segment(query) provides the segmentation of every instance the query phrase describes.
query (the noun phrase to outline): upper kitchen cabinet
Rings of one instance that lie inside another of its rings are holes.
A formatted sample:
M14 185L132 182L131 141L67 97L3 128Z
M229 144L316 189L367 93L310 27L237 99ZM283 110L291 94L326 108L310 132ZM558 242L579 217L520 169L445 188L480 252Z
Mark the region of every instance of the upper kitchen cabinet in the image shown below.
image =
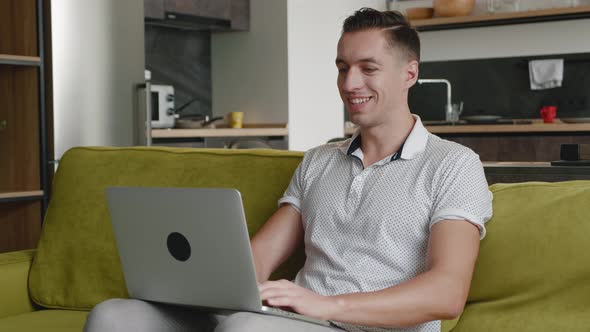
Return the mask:
M243 31L249 29L250 13L250 0L144 0L144 5L146 24L176 28L206 31Z

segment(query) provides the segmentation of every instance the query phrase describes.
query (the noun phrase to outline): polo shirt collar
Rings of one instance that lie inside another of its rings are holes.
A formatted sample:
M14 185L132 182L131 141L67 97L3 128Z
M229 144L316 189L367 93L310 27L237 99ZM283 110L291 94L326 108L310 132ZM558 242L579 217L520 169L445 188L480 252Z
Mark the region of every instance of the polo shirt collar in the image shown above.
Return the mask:
M393 154L390 160L392 161L400 158L409 160L417 157L425 150L428 139L428 132L423 125L419 116L414 114L411 115L415 118L415 123L410 133L407 137L405 141L397 152ZM360 149L361 145L360 129L358 129L350 140L344 141L340 148L343 153L347 155L352 155Z

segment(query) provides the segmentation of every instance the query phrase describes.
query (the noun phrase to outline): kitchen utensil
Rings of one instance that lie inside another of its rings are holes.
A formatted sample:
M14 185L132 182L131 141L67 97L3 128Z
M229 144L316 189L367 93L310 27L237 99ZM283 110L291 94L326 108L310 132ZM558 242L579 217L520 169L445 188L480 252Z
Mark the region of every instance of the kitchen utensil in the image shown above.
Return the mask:
M231 112L226 115L226 120L228 124L231 128L242 128L243 124L243 112Z
M565 123L590 123L590 117L577 117L573 118L560 118L561 121Z
M485 123L494 123L501 119L501 116L495 115L475 115L473 116L466 116L462 117L462 119L470 123L478 124Z
M410 20L425 19L432 18L434 14L434 9L431 7L417 7L413 8L407 8L406 11L406 17Z
M460 104L451 104L449 119L448 117L447 121L454 123L458 121L459 121L459 117L463 110L464 103L462 102L458 103Z
M465 16L468 15L473 11L475 4L475 0L434 0L433 4L435 16L444 17Z
M176 128L185 129L197 129L206 128L211 129L215 128L214 122L223 119L223 117L216 117L209 119L209 116L196 116L192 117L181 118L176 120Z

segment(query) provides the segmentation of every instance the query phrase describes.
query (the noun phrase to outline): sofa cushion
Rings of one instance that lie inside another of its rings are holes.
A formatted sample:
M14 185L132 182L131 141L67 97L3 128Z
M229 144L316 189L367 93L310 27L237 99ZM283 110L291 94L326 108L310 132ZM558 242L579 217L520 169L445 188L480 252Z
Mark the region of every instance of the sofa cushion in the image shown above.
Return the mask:
M34 249L14 252L2 253L0 255L0 318L17 314L32 312L34 309L28 293L27 283L30 267L35 253Z
M75 148L64 154L54 179L50 204L47 211L37 253L31 268L29 286L31 297L38 304L49 308L88 309L107 298L128 297L117 252L105 198L105 188L112 186L210 187L227 188L237 188L242 194L249 231L252 235L277 208L277 201L285 190L295 169L301 161L303 153L273 150L245 150L153 148ZM300 254L296 263L289 262L284 273L292 275L303 260Z
M587 331L590 326L590 252L590 181L572 181L557 183L543 183L497 184L490 186L494 196L493 206L494 212L493 218L486 225L488 232L482 243L467 305L453 332L470 331Z
M50 310L42 310L34 312L12 316L0 319L0 331L37 332L78 332L82 331L85 323L88 312L84 311Z

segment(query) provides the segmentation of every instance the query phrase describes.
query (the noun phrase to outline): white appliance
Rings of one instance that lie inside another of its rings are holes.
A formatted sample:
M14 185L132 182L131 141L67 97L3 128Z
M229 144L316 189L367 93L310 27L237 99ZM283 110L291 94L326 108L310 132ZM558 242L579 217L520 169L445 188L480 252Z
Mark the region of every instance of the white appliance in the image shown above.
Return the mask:
M144 0L51 0L53 87L54 101L53 109L54 115L55 159L59 159L65 151L74 146L121 146L144 145L148 143L146 112L145 108L149 101L149 96L140 87L145 86Z
M175 112L174 101L175 101L173 85L157 85L151 84L151 128L173 128L175 125L175 121L178 116Z

